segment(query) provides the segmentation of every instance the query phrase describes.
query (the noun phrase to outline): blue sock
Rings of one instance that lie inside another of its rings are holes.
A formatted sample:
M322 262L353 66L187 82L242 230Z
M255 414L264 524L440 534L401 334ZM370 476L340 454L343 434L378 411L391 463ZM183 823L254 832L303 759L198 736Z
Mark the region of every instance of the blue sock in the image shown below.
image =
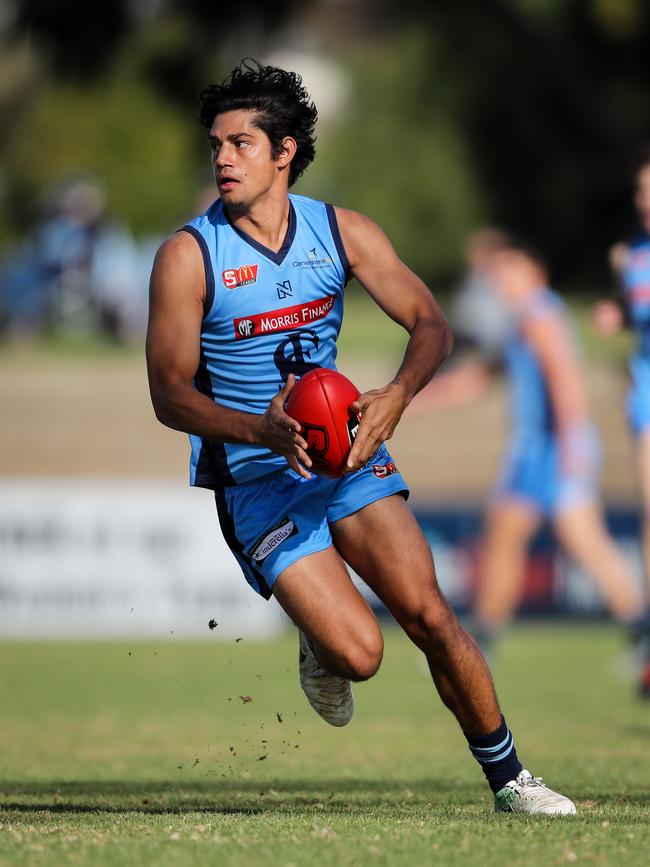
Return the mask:
M513 738L502 715L500 727L491 734L476 736L466 736L470 750L481 766L492 791L496 793L510 781L515 779L523 767L517 756Z

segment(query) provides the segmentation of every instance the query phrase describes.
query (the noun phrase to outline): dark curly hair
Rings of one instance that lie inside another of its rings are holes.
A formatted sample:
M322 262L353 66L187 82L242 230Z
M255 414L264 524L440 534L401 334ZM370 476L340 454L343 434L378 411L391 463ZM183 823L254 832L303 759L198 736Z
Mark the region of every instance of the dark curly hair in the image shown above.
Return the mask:
M315 125L317 118L317 110L298 74L270 66L264 66L250 58L246 58L218 85L210 85L201 92L199 121L209 133L216 116L228 111L244 109L256 112L255 125L269 137L273 158L280 154L282 141L287 135L294 138L297 144L297 150L289 168L289 187L297 180L315 157Z

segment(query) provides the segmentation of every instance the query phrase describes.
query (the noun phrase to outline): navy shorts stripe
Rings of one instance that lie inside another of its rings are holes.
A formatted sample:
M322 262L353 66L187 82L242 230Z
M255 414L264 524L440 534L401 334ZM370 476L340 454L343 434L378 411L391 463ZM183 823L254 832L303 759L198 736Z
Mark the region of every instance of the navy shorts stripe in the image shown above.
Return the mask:
M225 496L222 490L218 489L215 492L216 507L222 532L225 540L231 550L238 560L249 580L256 583L258 592L266 599L270 599L272 592L261 572L255 568L251 559L245 552L242 544L237 537L233 518L227 507Z

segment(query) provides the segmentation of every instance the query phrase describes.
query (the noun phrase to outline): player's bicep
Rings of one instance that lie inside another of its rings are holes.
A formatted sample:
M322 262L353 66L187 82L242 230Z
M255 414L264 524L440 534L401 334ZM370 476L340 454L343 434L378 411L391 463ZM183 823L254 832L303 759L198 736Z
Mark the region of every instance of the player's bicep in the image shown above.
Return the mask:
M442 313L427 286L399 258L387 236L372 220L355 212L337 209L337 218L352 273L375 301L391 318L410 332L420 317L429 317L443 319Z
M148 369L152 390L174 383L191 383L199 363L200 340L205 282L201 254L193 238L179 233L164 243L156 255L150 282L150 301L146 348Z

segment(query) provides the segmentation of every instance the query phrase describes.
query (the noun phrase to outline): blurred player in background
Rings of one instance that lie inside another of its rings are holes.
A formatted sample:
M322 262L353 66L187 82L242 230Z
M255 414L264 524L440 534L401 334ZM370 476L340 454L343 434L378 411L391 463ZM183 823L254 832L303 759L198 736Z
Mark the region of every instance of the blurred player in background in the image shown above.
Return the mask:
M626 325L633 329L637 337L636 347L630 362L631 385L627 402L628 421L636 441L638 467L644 515L643 528L643 548L646 577L646 593L650 599L650 145L639 154L634 176L634 200L641 226L641 232L627 244L618 244L611 249L610 258L621 292L620 301L602 301L595 307L593 321L598 331L605 336L617 333ZM650 699L650 666L642 686L646 696Z
M168 426L191 433L193 484L214 489L222 530L250 585L266 599L273 595L300 629L300 678L309 702L324 719L338 727L351 721L353 707L350 680L365 680L375 673L382 658L383 640L376 618L349 578L346 562L366 581L425 655L438 693L457 719L493 791L497 811L575 814L574 804L523 769L496 699L490 673L474 641L463 631L439 590L429 547L405 501L408 490L385 447L410 400L432 376L451 349L451 332L429 290L398 258L384 233L365 216L287 192L314 157L315 109L297 74L244 61L222 84L208 87L201 96L201 120L207 131L220 198L161 247L153 267L147 351L151 395L158 418ZM315 367L334 367L345 283L354 274L376 303L410 333L403 361L391 383L362 395L354 407L363 414L344 477L331 480L313 475L299 425L283 411L296 377Z
M456 405L464 405L483 394L495 375L502 373L504 366L504 348L515 327L515 314L493 293L488 273L488 266L492 252L503 248L507 241L506 233L496 228L486 227L471 234L465 245L466 271L452 298L449 314L455 337L453 353L445 364L444 371L417 396L409 410L410 414Z
M613 616L626 627L634 641L643 642L650 626L643 599L624 558L609 535L603 519L596 483L600 460L598 437L591 418L582 362L565 305L550 288L546 267L537 253L503 234L493 233L484 239L480 268L482 290L492 295L492 304L503 304L502 356L511 390L511 430L506 456L490 502L475 607L474 635L484 651L488 651L495 637L511 619L521 598L529 543L543 518L551 521L561 547L592 577ZM421 406L440 401L436 394L438 379L420 396ZM470 368L472 387L467 391L470 396L478 392L477 361L473 361ZM494 369L494 352L489 357Z

